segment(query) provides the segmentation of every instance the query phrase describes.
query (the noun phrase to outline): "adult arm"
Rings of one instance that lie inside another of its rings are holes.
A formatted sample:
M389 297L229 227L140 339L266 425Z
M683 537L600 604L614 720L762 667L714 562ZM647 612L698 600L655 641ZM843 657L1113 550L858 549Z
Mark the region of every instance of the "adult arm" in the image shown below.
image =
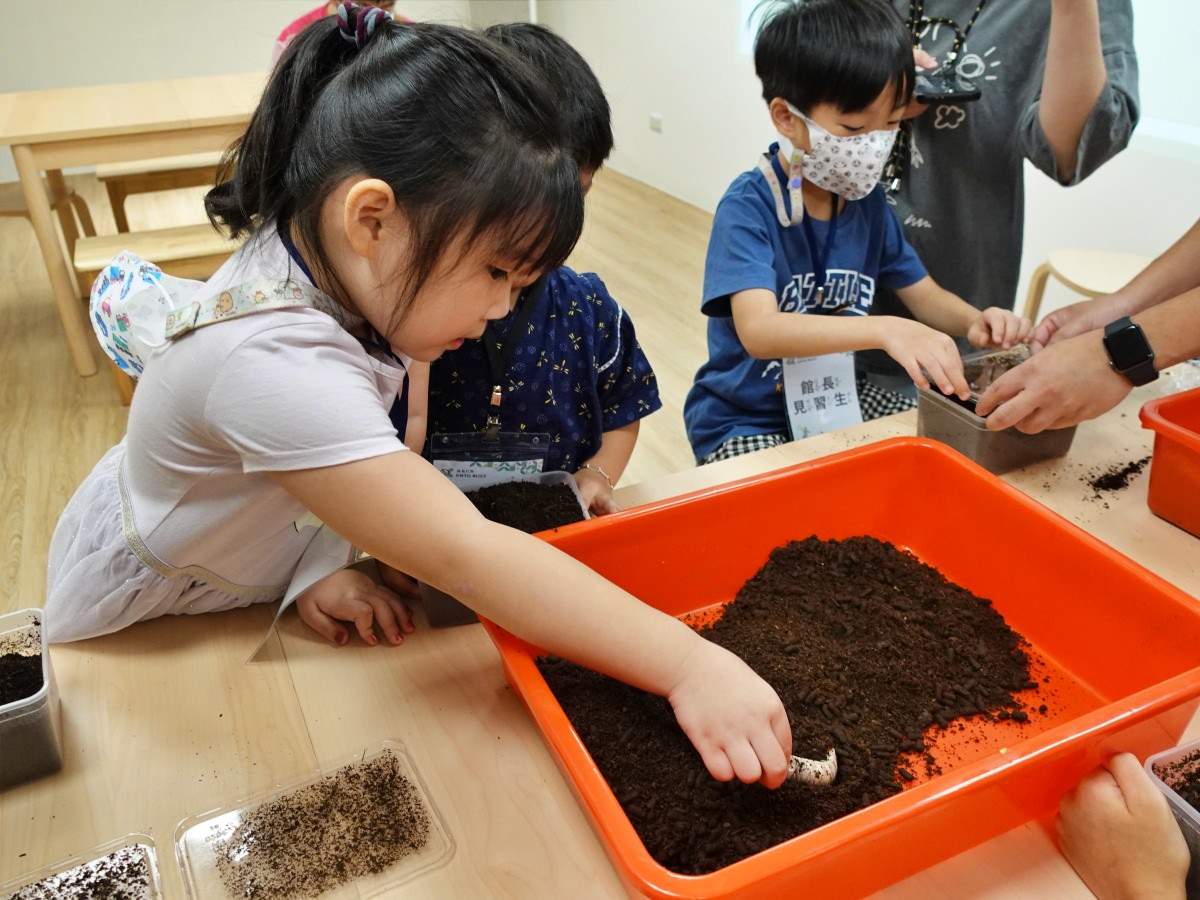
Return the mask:
M739 658L698 635L680 621L638 601L585 566L541 540L485 519L453 484L414 452L397 452L336 466L271 474L278 483L338 533L384 563L451 594L484 617L541 648L669 699L679 722L715 778L778 785L784 780L792 742L786 714L775 692Z
M1039 122L1054 155L1060 181L1068 183L1074 179L1079 144L1085 125L1104 89L1107 78L1102 49L1098 0L1051 0L1051 15L1039 111Z
M1131 383L1111 367L1103 342L1103 330L1097 329L1052 344L996 380L978 400L977 414L986 417L989 430L1000 430L1014 426L1022 432L1037 433L1046 429L1067 427L1102 414L1117 405L1131 390ZM1141 327L1155 355L1154 366L1158 371L1200 354L1200 287L1133 315L1131 320Z
M1079 302L1055 311L1044 318L1035 329L1032 341L1038 348L1101 327L1123 316L1132 316L1159 303L1200 286L1200 219L1191 229L1126 285L1111 295Z

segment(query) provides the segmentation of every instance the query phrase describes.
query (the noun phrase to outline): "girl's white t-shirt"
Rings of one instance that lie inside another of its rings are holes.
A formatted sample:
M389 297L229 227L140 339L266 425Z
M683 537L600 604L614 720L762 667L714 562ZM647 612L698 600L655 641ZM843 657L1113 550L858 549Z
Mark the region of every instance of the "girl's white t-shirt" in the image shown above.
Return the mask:
M127 502L126 518L147 551L172 568L198 567L237 587L285 585L317 525L304 507L275 483L268 473L331 466L405 450L388 415L406 376L403 364L383 353L369 351L327 315L305 307L257 313L200 328L156 350L148 359L130 411L123 476ZM276 236L245 245L206 284L211 293L254 279L281 278L309 282Z

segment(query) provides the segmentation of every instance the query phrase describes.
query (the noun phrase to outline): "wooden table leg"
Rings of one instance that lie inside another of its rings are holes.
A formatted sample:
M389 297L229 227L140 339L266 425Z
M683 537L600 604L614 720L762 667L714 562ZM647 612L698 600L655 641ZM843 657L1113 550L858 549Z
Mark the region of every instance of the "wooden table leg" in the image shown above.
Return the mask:
M77 295L77 285L73 269L64 254L64 249L31 148L27 145L14 145L11 149L23 190L30 217L50 279L59 313L77 371L82 377L96 374L97 365L91 348L95 340L88 325Z

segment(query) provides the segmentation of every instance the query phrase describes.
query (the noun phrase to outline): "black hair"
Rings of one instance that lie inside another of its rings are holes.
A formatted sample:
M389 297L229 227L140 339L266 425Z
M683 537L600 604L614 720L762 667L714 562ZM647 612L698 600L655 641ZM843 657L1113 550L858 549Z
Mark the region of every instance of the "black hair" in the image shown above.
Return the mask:
M915 75L913 40L902 19L886 0L785 0L767 11L758 30L754 52L755 65L766 102L780 96L806 115L819 104L830 103L843 112L859 112L870 106L891 83L895 85L897 109L911 101Z
M323 202L344 179L359 174L384 180L390 186L410 228L412 245L396 315L400 319L456 238L465 239L467 248L486 238L498 257L541 271L559 266L571 251L583 226L583 201L577 166L566 147L562 122L533 69L501 45L467 29L429 23L383 22L362 48L344 39L334 16L310 24L289 45L275 67L244 135L226 152L216 186L204 198L209 219L239 237L291 223L309 252L308 265L345 300L345 289L327 261L320 225Z
M537 70L551 90L565 125L567 144L580 169L595 171L601 167L613 149L610 107L599 82L590 66L571 44L545 26L527 23L494 24L485 30L486 35L513 50Z

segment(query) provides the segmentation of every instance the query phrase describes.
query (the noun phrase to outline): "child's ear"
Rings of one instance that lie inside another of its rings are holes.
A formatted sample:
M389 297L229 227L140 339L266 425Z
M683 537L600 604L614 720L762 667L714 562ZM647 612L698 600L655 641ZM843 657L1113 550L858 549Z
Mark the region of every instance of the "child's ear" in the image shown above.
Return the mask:
M398 209L393 191L384 180L373 178L365 178L352 184L347 192L343 210L343 226L350 244L356 254L363 257L372 257L379 253L386 228L398 214Z
M769 112L776 131L789 139L794 146L804 149L810 148L807 124L790 109L787 101L780 97L774 97L769 104Z

